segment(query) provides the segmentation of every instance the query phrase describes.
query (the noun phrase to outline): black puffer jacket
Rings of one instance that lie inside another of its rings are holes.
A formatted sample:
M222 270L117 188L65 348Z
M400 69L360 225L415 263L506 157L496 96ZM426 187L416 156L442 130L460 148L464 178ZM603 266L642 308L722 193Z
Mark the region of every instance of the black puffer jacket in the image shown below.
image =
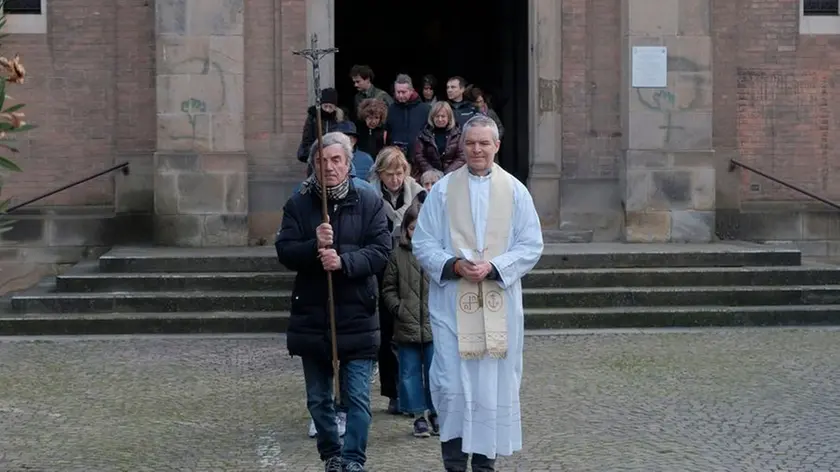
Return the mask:
M348 197L339 202L330 202L330 219L334 233L334 247L342 259L342 269L333 273L333 283L339 358L343 361L357 359L375 359L380 345L379 322L377 314L378 283L375 275L385 269L393 242L381 200L372 190L354 187L352 183ZM287 332L287 345L291 355L319 359L327 362L331 359L330 326L327 305L327 283L326 274L317 256L316 227L321 224L321 201L318 191L293 195L285 205L282 226L277 236L275 245L280 263L289 269L297 272L292 297L291 315Z
M307 110L307 116L303 126L301 139L297 153L298 160L305 163L308 159L311 146L317 140L317 119L315 106L310 106ZM327 113L322 111L321 115L322 119L322 128L323 134L338 130L339 124L345 120L345 112L340 108L336 108L335 113Z

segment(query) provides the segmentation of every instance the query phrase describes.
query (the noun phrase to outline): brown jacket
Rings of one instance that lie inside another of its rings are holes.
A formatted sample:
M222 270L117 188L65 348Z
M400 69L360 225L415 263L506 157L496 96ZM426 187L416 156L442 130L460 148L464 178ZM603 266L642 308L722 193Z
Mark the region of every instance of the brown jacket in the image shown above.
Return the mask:
M419 135L415 144L414 159L414 163L412 167L412 175L417 181L424 172L432 169L436 169L441 171L446 174L458 169L465 164L466 160L462 147L460 146L461 130L457 126L448 132L445 148L443 153L439 152L435 142L434 134L431 128L427 126Z
M428 307L429 278L412 253L411 243L402 238L400 245L395 248L392 253L384 275L382 295L382 302L390 315L395 317L393 340L398 343L426 343L432 341L432 335Z

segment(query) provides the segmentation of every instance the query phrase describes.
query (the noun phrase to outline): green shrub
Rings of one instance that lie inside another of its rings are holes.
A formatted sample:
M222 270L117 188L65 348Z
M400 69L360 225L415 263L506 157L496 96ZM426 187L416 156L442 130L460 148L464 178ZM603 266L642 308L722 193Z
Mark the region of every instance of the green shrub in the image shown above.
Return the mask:
M11 84L23 84L25 79L25 70L17 53L11 60L0 54L0 174L0 193L2 193L2 179L10 173L22 171L10 156L19 151L15 146L14 134L32 129L34 126L26 123L23 110L25 103L19 103L9 106L5 103L12 98L6 94L7 86ZM10 230L14 221L10 220L7 213L11 199L0 199L0 233ZM0 33L1 33L6 22L5 15L0 15ZM8 35L0 34L0 40Z

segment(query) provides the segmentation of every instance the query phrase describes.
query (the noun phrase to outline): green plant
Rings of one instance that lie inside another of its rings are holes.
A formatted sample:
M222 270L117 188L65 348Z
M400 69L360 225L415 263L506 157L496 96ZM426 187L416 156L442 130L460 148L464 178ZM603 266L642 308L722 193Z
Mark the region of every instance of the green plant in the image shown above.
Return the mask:
M8 156L7 151L13 154L19 152L14 143L13 134L27 131L35 127L25 122L25 117L22 110L26 104L20 103L6 107L6 101L12 98L6 94L7 84L23 84L25 79L25 69L20 62L20 56L16 54L11 60L0 54L0 172L4 175L10 172L20 172L21 168ZM2 199L0 203L0 233L10 230L14 222L7 217L11 199ZM2 33L7 20L4 13L0 17L0 40L8 35ZM0 176L0 192L2 192L2 176ZM0 0L0 9L4 3Z

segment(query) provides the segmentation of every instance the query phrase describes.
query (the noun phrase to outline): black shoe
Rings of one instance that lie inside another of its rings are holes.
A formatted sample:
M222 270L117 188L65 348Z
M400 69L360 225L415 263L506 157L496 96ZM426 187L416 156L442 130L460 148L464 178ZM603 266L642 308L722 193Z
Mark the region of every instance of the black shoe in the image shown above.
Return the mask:
M421 417L415 420L413 427L413 436L417 438L427 438L431 436L429 424L425 418L421 416Z
M398 402L396 398L391 398L389 402L387 409L387 413L393 415L398 415L401 413L400 412L398 408Z
M437 415L430 415L429 418L429 422L431 426L431 434L435 436L439 436L440 434L440 428Z
M324 472L343 472L344 468L343 467L343 462L340 456L335 456L328 459L324 462Z

